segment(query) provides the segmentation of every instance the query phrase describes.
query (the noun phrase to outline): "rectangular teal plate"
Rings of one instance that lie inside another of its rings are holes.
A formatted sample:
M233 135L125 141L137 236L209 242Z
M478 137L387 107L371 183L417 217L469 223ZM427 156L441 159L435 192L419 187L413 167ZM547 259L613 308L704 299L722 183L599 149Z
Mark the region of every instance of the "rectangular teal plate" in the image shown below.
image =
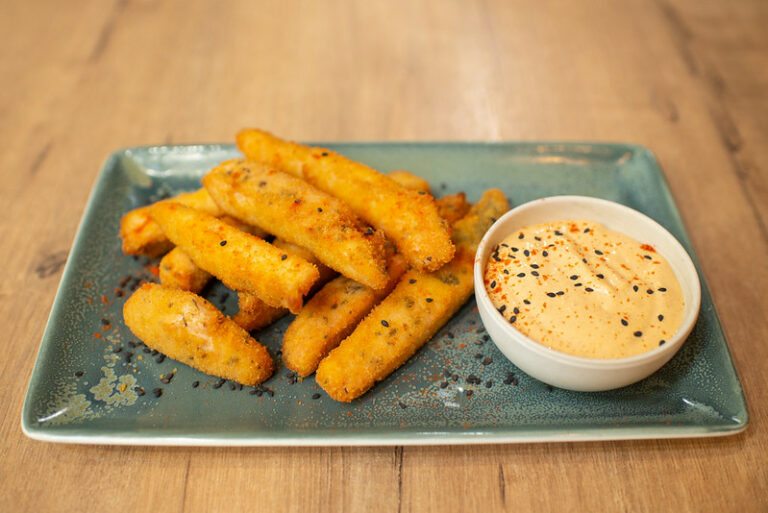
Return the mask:
M23 410L22 427L29 437L49 441L91 443L186 445L365 445L482 443L715 436L736 433L747 427L748 415L743 393L704 277L701 312L693 332L674 359L654 375L635 385L603 393L580 393L551 388L519 371L502 356L485 334L473 299L410 360L359 400L347 405L332 401L310 377L298 383L280 363L279 348L289 317L254 335L269 348L278 364L276 374L259 389L243 389L156 354L138 343L122 322L121 306L139 279L153 279L152 266L158 262L122 255L118 233L120 217L128 210L181 191L199 188L201 176L216 163L239 154L231 145L134 147L111 154L97 180L72 249L41 344ZM514 205L545 196L568 194L594 196L616 201L645 213L666 227L693 256L691 244L659 167L648 149L626 144L532 143L329 143L324 145L380 170L407 169L431 181L436 196L462 191L474 202L486 188L502 188ZM236 311L236 296L217 283L203 293L229 315ZM481 386L466 383L470 373L482 379Z

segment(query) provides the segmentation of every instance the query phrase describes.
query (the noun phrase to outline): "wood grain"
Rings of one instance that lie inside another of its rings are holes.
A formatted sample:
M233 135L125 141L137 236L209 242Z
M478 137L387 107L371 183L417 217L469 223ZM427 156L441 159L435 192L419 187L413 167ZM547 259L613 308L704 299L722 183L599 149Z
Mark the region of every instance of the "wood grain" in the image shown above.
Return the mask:
M0 363L0 509L11 511L322 511L768 511L768 381L763 366L768 357L768 153L768 6L761 0L723 2L716 0L597 1L348 2L157 0L71 0L0 1L0 84L0 201L6 211L0 223L0 315L6 343ZM226 449L90 447L46 444L25 439L18 426L24 393L66 255L102 159L116 148L139 144L230 141L243 126L260 126L290 138L310 140L622 140L647 145L657 154L687 226L719 311L750 407L750 428L741 435L714 439L463 447Z

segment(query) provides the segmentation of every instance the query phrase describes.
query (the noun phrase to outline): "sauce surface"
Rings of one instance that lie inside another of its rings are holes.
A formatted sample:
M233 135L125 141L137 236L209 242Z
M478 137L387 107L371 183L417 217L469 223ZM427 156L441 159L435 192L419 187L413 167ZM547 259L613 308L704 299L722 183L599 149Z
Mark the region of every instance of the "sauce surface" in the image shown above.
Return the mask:
M495 307L517 330L546 347L572 355L600 359L628 357L649 351L665 343L680 328L685 304L680 286L670 265L650 246L590 221L564 220L530 226L513 233L493 249L484 274L484 284Z

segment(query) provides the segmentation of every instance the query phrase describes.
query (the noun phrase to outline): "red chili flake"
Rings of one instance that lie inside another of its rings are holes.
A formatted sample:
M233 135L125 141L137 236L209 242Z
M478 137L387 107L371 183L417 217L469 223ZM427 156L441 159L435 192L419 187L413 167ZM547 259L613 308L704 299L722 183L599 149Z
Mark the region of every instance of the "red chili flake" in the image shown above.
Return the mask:
M643 250L651 252L656 252L655 248L652 246L648 244L642 244L641 247Z
M148 271L154 275L154 276L159 277L159 268L156 266L149 266L147 269Z

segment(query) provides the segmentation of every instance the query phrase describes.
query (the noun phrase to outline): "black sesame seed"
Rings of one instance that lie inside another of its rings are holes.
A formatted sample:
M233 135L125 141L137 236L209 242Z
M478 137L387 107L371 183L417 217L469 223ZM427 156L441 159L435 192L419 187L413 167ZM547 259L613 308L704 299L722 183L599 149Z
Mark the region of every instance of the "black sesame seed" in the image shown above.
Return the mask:
M84 375L84 371L80 370L79 370L74 373L74 375L77 377L82 377Z
M624 326L628 326L628 321L622 318L621 320L621 324Z
M660 346L664 345L667 342L664 340L660 340L659 345Z
M490 283L490 287L491 289L495 289L497 284L496 285L496 281L495 280Z
M594 253L598 255L602 255L605 254L601 251L596 249L594 252L596 252Z
M158 363L163 363L165 359L165 355L161 354L154 360Z
M174 375L175 374L171 373L161 378L161 382L168 384L170 383L174 376Z
M490 380L489 380L485 383L485 387L487 388L491 388L493 384L494 383Z
M505 243L501 243L500 246L509 248L509 246Z
M574 287L581 287L583 284L579 282L580 283L576 283L575 282Z
M516 247L511 247L510 249L514 252L518 252L520 250Z
M410 278L409 283L412 284L416 283L417 280L413 279L411 279Z
M560 236L564 235L563 234L561 231L557 230L554 231L555 235Z
M192 387L195 388L197 388L199 386L200 382L199 381L195 381L192 383Z
M146 354L151 353L152 349L148 347L144 347L142 351Z
M493 259L497 262L501 261L500 256L499 258L498 253L494 253L492 256Z
M586 258L582 258L583 263L587 264L588 262Z
M548 256L548 253L545 249L542 253L543 256L546 257Z
M441 389L445 389L450 384L446 381L442 381L444 382L441 382L440 387Z
M659 321L663 321L664 317L664 316L660 314L659 316L658 314L658 319Z
M526 249L525 251L524 249L524 254L526 257L530 256L530 251Z
M452 381L457 382L459 378L460 377L456 374L453 374L451 377Z
M524 234L522 233L520 233L518 237L518 239L522 239L524 238Z
M505 275L509 275L510 274L508 269L504 269L503 272Z
M480 353L476 353L474 356L475 359L481 359L485 356L484 355Z
M114 353L120 353L123 349L123 347L118 347L113 350Z
M552 386L547 384L546 387L545 387L548 392L552 392L553 391L553 387Z
M537 241L541 241L542 239L540 237L536 236L534 236L534 239Z
M652 294L655 292L651 289L647 289L646 293L647 292L648 294Z
M161 395L162 397L163 389L160 387L158 387L153 389L153 393L155 397L159 398Z
M218 381L213 385L211 386L215 389L219 389L220 388L225 384L226 380L225 379L221 379Z
M529 305L531 304L529 300L525 299L523 300L524 304Z
M232 391L236 390L236 385L234 383L230 383L229 386L230 390Z
M228 243L226 242L228 241L224 240L220 242L220 246L224 246Z
M281 260L286 260L288 256L286 255L288 254L282 254L281 256Z
M429 303L430 303L434 300L431 298L426 298L426 302Z
M111 323L108 319L102 318L101 320L101 324L107 326L105 325L110 325Z
M666 288L662 287L657 289L659 290L658 291L662 292L666 292L667 290Z
M510 321L509 319L510 324L515 323L517 319L517 318L514 314L512 317L511 315Z
M298 204L301 203L302 200L299 198L300 199L295 199L294 202L294 204Z
M560 296L564 295L564 292L563 291L559 291L556 293L559 297Z
M604 279L604 275L602 274L596 274L596 277L600 279Z
M502 305L502 306L498 308L498 311L503 314L506 309L506 305Z
M556 294L552 292L549 292L545 294L549 297L553 297L552 298L556 297Z
M389 323L385 320L382 320L381 322L382 326L387 327L389 327Z
M538 277L539 275L540 274L536 271L532 271L531 274L533 276L534 276Z
M321 155L324 156L328 156L328 152L322 152Z
M315 393L311 396L313 400L316 400L320 398L321 396L321 394L319 393Z
M644 258L650 260L652 260L652 257L649 255L643 255Z
M540 268L539 267L539 265L534 263L535 264L531 264L531 268L536 269Z
M640 337L642 336L642 332L640 331L636 331L632 334L636 337Z
M323 210L322 208L318 207L317 210L317 212L321 213Z
M518 307L514 307L513 312L515 314L519 314L520 312L520 311Z
M466 392L465 392L467 397L471 397L473 394L473 390L466 390Z
M594 289L593 289L589 287L585 287L585 289L584 290L588 292L593 292Z
M576 280L578 279L578 275L571 275L570 278L572 280Z
M374 232L372 228L370 227L368 227L366 231L365 230L364 235L369 236L373 235Z
M585 228L583 232L584 233L589 233L590 229L591 228Z
M483 335L482 340L484 341L488 341L490 340L490 336L488 335Z
M636 293L639 289L640 288L636 285L635 286L634 284L633 289Z
M132 389L137 393L138 396L141 396L145 395L145 391L142 387L138 386L136 386Z
M526 276L524 272L521 272L517 274L517 277L521 278Z

